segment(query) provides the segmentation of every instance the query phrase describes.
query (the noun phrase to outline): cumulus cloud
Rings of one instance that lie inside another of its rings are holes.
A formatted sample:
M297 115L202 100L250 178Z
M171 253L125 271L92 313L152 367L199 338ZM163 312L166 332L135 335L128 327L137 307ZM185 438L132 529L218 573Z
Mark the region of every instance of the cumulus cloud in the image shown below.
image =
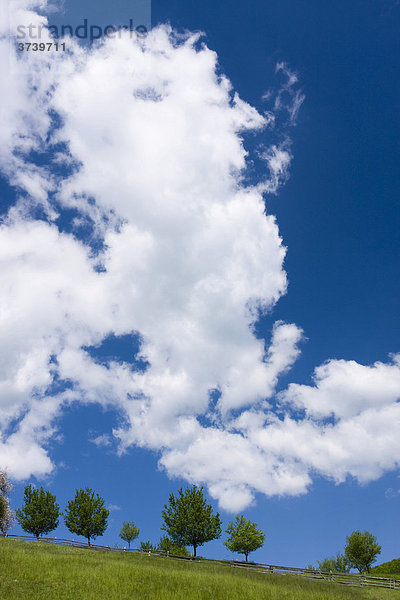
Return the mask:
M122 454L135 444L160 452L160 463L170 475L205 485L225 509L238 511L253 501L256 491L268 495L305 493L315 471L340 482L350 475L364 482L397 465L399 361L365 366L349 361L331 361L315 370L314 386L291 385L276 397L279 380L297 360L303 332L298 325L276 321L268 344L255 336L255 325L260 314L267 314L286 291L285 251L274 216L266 214L263 193L274 193L287 178L291 157L289 140L263 151L269 172L261 184L244 184L249 157L243 139L248 130L260 135L264 146L271 115L261 115L235 93L229 80L219 74L216 54L201 43L198 35L177 36L169 27L158 27L142 40L133 40L127 34L85 50L70 39L68 54L43 60L12 57L14 102L6 105L0 155L0 167L21 195L0 226L1 339L0 386L0 463L8 465L16 478L45 475L54 468L47 449L64 406L73 403L95 403L118 410L122 425L90 440L98 446L109 445L112 433ZM87 349L99 345L110 335L140 334L140 353L129 361L111 360L104 366ZM293 125L301 102L293 90L297 77L281 64L288 81L285 91L291 99L290 120ZM31 11L37 3L20 1L15 19L44 19ZM45 168L33 160L32 151L46 152L48 158ZM35 205L45 209L40 220L31 210ZM275 103L275 111L283 110L283 92ZM32 77L21 77L31 59ZM82 224L92 232L89 238L80 234ZM11 52L4 37L1 48ZM147 367L135 368L135 358ZM373 458L364 450L374 446Z
M314 378L314 386L291 384L288 389L281 396L282 400L304 409L308 415L318 418L328 417L332 415L339 419L355 417L365 410L383 408L396 402L400 397L400 354L392 356L392 362L388 364L378 362L370 366L361 365L354 361L336 360L331 360L315 369Z

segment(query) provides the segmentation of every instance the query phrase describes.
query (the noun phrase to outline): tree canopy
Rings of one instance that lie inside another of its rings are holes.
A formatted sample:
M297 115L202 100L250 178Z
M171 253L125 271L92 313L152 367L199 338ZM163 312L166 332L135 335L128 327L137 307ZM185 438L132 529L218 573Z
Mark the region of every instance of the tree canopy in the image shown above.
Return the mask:
M239 553L245 555L246 563L248 560L248 554L262 546L265 540L265 535L261 530L257 529L257 524L248 520L243 516L236 516L235 521L231 521L228 525L226 532L230 537L223 543L230 551Z
M372 564L376 561L376 557L381 551L381 547L378 543L376 537L371 533L367 531L362 532L358 530L346 537L345 555L351 567L356 568L360 573L364 571L369 572Z
M42 535L48 533L53 530L58 526L59 510L59 506L56 502L56 496L47 491L42 487L33 489L32 485L26 485L24 492L24 506L16 511L16 517L18 522L25 531L33 534L38 538Z
M177 497L170 493L168 505L164 505L164 509L162 513L164 524L161 528L166 532L173 542L180 546L187 546L189 545L193 547L193 555L196 556L197 548L205 543L221 536L221 522L219 513L213 514L212 506L205 501L203 494L203 487L193 486L184 490L180 487Z
M125 520L119 534L119 537L128 543L129 551L130 549L130 545L133 540L137 538L140 532L140 529L135 526L133 522L127 522Z
M86 537L89 547L91 540L103 534L107 527L107 519L109 515L109 511L104 506L104 500L90 488L87 487L83 489L76 490L74 499L70 500L68 503L64 518L66 526L73 533Z

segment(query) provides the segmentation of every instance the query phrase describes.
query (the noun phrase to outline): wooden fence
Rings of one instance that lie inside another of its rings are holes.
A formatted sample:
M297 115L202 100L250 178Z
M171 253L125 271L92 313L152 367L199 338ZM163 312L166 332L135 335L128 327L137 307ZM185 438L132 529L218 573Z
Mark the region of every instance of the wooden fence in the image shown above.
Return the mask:
M268 574L277 573L288 575L300 575L308 579L319 580L334 583L356 586L368 586L381 587L400 590L400 580L391 578L375 577L364 574L342 573L332 572L325 572L318 570L312 570L300 568L274 565L268 565L257 563L234 563L231 565L238 568L252 569L257 572L268 573Z
M9 535L7 537L11 539L18 539L30 541L37 541L40 543L51 543L61 545L101 551L127 552L136 553L141 552L149 555L157 555L167 557L171 559L178 560L194 561L197 563L203 563L220 564L223 566L237 568L265 574L276 574L302 576L305 578L340 584L356 586L369 586L400 590L400 579L377 577L361 574L328 572L300 568L249 562L207 559L172 555L160 551L154 550L144 552L138 549L131 550L95 544L89 545L85 542L55 538L42 537L38 540L31 536Z

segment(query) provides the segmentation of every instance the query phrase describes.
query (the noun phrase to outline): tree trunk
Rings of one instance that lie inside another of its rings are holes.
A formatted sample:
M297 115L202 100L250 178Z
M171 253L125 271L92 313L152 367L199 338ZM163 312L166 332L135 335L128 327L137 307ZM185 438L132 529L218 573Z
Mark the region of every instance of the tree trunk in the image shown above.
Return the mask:
M86 538L88 539L88 545L90 548L90 537Z
M196 545L193 545L193 551L194 549L193 556L196 557Z
M245 561L248 562L248 553L245 553Z
M130 541L128 541L128 546L130 552Z

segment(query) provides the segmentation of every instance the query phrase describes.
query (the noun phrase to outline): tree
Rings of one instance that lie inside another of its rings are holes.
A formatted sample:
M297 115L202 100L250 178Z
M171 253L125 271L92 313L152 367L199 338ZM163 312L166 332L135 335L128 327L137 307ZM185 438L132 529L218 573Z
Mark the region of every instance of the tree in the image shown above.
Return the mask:
M143 552L155 551L156 549L150 541L140 542L140 550Z
M261 530L257 529L257 524L248 520L243 516L236 516L235 521L231 521L228 525L226 532L229 536L227 541L223 543L230 551L240 553L245 555L246 563L248 560L248 554L262 546L265 540L265 535Z
M331 557L333 558L326 558L321 561L317 561L318 565L318 569L323 572L336 571L336 562L335 558Z
M2 535L5 536L7 535L7 531L11 528L15 521L14 514L9 505L8 499L0 495L0 530Z
M221 536L221 521L218 513L213 514L211 505L207 504L203 496L203 487L192 486L191 488L186 488L184 491L180 488L176 497L172 493L169 497L169 504L164 506L162 513L164 524L161 529L167 532L172 541L182 547L190 544L193 548L193 555L196 557L197 548L205 543Z
M348 560L345 555L341 554L342 553L337 553L336 557L336 561L335 570L342 573L349 572L350 570L351 565L350 565Z
M1 469L0 474L0 530L2 535L5 536L9 528L13 525L14 521L14 514L10 507L8 496L11 491L13 487L9 480L7 472Z
M56 502L56 496L47 491L41 487L39 489L31 487L33 485L26 485L24 492L24 506L16 511L16 517L18 522L25 531L33 534L39 539L40 535L47 533L55 529L58 525L58 520L60 513L59 506Z
M359 573L365 571L369 572L372 563L376 561L376 557L381 551L381 547L377 542L377 538L367 531L362 532L358 530L346 537L345 556L351 567L358 569Z
M0 523L2 522L5 517L6 512L8 505L7 499L1 495L0 496Z
M133 522L128 522L124 521L123 526L119 534L119 537L123 540L127 542L128 542L129 549L130 551L130 545L133 540L137 538L140 532L140 529L135 526Z
M90 488L86 487L85 489L76 490L75 497L68 502L64 517L65 524L71 533L84 536L88 541L89 547L91 539L102 535L106 529L109 512L104 506L104 500Z
M185 547L173 542L170 538L166 536L162 536L158 545L157 549L162 552L177 556L189 556L189 553L186 547Z
M347 558L343 554L337 553L336 557L326 558L322 561L318 561L318 568L320 571L327 572L331 571L344 573L345 572L349 572L350 568L350 565Z
M7 498L9 494L12 490L13 486L9 480L8 473L4 470L0 470L0 495Z

